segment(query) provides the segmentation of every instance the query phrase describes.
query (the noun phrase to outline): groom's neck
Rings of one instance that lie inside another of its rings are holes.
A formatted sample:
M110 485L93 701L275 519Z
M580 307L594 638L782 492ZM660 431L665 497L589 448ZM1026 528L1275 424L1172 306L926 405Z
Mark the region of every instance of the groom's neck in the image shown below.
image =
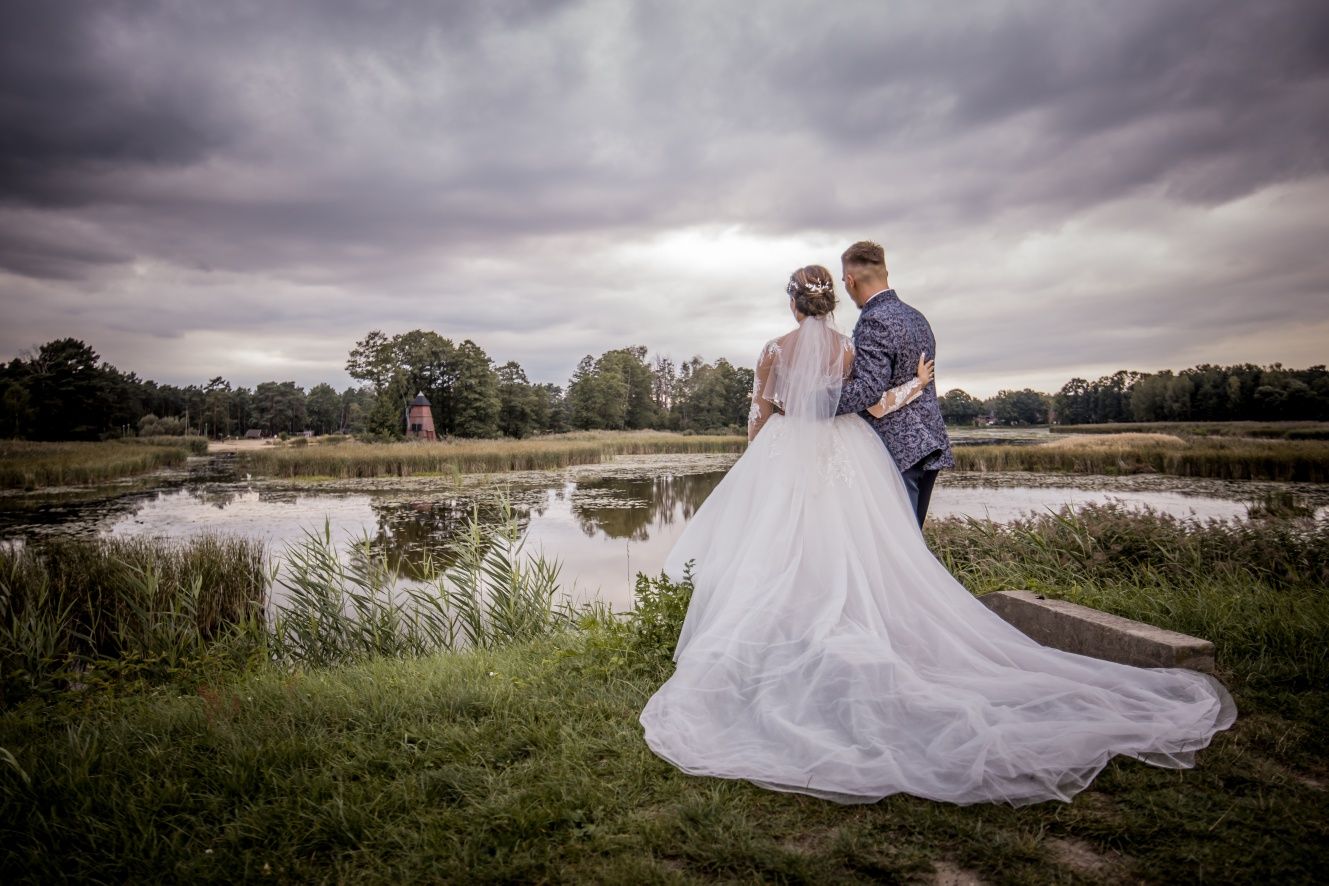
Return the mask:
M890 287L886 280L878 281L865 281L860 290L866 294L864 298L858 305L860 309L864 308L872 299L884 292L889 291Z

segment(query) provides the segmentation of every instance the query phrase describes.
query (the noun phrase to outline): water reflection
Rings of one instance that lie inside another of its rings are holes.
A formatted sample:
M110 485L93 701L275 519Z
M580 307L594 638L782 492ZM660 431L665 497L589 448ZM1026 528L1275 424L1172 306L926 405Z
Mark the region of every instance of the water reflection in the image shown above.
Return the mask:
M627 539L643 542L649 540L652 532L679 522L686 523L724 477L724 472L714 472L706 474L667 475L634 480L614 479L584 481L576 485L572 495L571 509L587 537L605 536L612 539Z
M210 486L197 486L186 488L185 492L202 505L212 507L218 510L223 510L236 501L241 491L233 488ZM263 501L263 495L259 492L259 500Z
M506 488L530 549L561 560L565 587L575 600L597 596L621 609L630 604L630 590L636 572L656 573L691 517L722 480L733 457L658 456L558 471L529 473L464 484L415 484L383 487L299 488L216 479L218 473L195 474L151 490L122 491L93 502L69 498L24 503L22 507L0 508L0 542L56 534L187 538L201 534L241 535L262 540L275 555L310 532L330 531L334 541L344 547L368 535L372 549L387 554L408 576L426 578L426 565L448 566L450 546L474 511L485 524L498 521L494 489ZM1303 493L1323 512L1329 493L1325 487L1190 480L1161 477L1073 477L1034 474L982 475L947 472L933 497L933 517L964 516L1005 521L1028 512L1113 500L1132 506L1148 506L1183 517L1231 519L1245 517L1247 503L1274 488Z
M454 563L449 544L460 534L473 516L483 525L493 525L501 521L498 503L494 497L456 495L429 499L370 498L368 503L377 525L370 538L371 550L387 554L392 564L414 578L428 578ZM543 513L544 506L514 501L511 506L519 526L526 532L532 517Z

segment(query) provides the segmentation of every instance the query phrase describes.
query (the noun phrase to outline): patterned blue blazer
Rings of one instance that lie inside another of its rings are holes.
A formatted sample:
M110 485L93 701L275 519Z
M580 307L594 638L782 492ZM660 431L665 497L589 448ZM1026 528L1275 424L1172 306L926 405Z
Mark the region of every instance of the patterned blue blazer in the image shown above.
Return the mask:
M915 466L931 470L954 467L952 451L939 405L934 380L917 399L877 420L864 411L880 399L885 391L915 377L919 355L924 352L935 360L935 339L929 324L922 313L901 301L892 288L874 296L863 308L853 331L855 354L852 374L843 386L837 414L856 412L874 428L901 472Z

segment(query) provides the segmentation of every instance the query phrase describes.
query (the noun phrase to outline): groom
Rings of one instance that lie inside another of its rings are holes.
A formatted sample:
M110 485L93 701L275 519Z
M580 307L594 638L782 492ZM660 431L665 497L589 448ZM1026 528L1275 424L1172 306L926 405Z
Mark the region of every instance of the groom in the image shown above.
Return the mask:
M935 360L935 339L927 320L919 311L902 302L888 284L883 247L870 241L859 241L842 253L842 282L861 313L853 332L855 355L852 375L842 388L837 414L858 412L877 432L900 471L921 528L924 523L935 479L941 469L955 466L933 382L929 384L919 398L877 420L864 411L880 399L884 391L907 382L914 376L921 353Z

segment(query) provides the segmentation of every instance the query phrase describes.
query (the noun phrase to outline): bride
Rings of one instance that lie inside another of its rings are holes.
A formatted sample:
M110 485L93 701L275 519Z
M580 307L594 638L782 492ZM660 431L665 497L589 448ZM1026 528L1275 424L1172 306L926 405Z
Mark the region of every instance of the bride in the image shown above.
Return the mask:
M1184 768L1236 715L1230 695L1213 677L1187 670L1131 667L1043 647L995 615L952 577L927 549L898 470L869 426L857 414L834 416L842 383L852 367L853 346L832 324L834 297L829 272L814 265L790 278L790 308L799 326L763 348L755 375L749 447L697 512L667 559L666 572L677 579L693 563L694 591L675 652L676 672L650 699L639 718L653 752L689 774L746 780L773 790L800 792L844 803L873 802L896 792L956 803L1066 801L1087 786L1113 755L1130 756L1161 767ZM874 414L905 407L930 380L931 365L920 359L919 378L885 393Z

